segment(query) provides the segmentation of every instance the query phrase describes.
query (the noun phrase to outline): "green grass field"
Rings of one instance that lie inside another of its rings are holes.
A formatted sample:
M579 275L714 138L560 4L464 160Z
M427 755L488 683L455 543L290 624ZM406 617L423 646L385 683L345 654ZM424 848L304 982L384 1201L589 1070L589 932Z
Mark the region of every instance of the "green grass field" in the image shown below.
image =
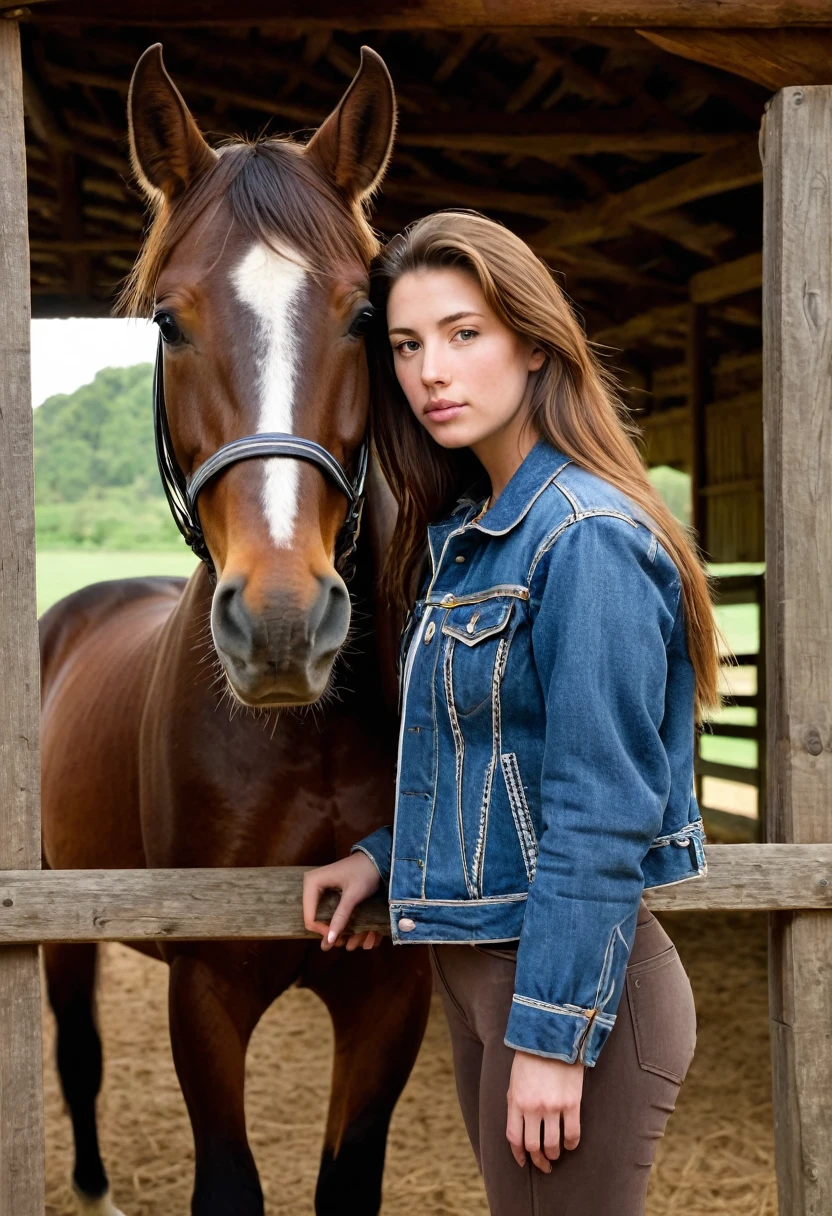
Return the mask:
M147 575L190 575L196 564L196 559L183 544L181 551L135 551L87 549L45 549L37 552L37 598L39 614L66 595L88 584L104 580Z

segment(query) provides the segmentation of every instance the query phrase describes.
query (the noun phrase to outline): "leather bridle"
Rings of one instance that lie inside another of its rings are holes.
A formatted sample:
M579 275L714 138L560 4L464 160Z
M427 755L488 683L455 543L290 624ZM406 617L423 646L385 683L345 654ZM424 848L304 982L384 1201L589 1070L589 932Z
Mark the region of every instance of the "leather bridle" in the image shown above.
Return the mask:
M164 340L160 333L153 377L154 429L158 467L172 516L182 536L198 558L207 566L212 579L216 579L216 572L199 519L197 502L200 492L209 481L224 469L242 460L276 456L304 460L317 465L335 484L347 499L349 506L347 515L336 540L335 565L341 577L348 581L354 573L354 565L350 560L356 548L365 496L365 486L369 455L368 438L363 439L357 454L357 470L353 481L332 454L316 442L286 433L268 432L250 435L225 444L208 458L189 479L185 477L175 455L169 428L164 394L163 355Z

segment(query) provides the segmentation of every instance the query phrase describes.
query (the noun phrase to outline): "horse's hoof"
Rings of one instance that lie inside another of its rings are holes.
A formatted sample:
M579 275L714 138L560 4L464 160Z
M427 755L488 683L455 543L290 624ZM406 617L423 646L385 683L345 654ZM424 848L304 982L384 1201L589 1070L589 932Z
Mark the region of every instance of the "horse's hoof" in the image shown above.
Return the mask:
M73 1185L73 1191L79 1216L125 1216L122 1212L114 1206L110 1198L109 1192L97 1197L86 1195Z

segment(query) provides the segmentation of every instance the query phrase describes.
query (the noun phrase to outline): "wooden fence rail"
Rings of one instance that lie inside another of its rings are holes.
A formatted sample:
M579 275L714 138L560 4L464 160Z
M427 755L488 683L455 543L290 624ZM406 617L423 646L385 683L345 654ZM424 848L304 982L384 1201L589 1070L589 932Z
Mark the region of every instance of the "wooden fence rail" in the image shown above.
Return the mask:
M32 944L44 941L125 941L257 938L306 938L301 908L303 866L278 868L103 871L0 871L0 946ZM708 876L647 892L646 901L654 911L781 910L832 910L832 845L708 845ZM387 905L379 898L364 904L353 921L356 929L389 930ZM329 917L337 899L333 894L320 906L324 920Z

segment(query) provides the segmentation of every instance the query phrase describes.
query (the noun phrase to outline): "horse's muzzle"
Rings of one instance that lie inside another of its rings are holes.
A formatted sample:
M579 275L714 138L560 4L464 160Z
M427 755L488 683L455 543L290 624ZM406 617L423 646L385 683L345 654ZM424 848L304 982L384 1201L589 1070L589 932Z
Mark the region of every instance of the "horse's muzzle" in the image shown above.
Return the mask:
M211 626L214 643L234 694L246 705L262 707L312 704L319 699L328 686L334 661L347 636L351 613L350 596L343 581L335 572L315 577L311 603L303 604L296 595L283 591L261 598L263 602L254 607L247 601L245 576L236 575L221 579L214 593L211 614Z

